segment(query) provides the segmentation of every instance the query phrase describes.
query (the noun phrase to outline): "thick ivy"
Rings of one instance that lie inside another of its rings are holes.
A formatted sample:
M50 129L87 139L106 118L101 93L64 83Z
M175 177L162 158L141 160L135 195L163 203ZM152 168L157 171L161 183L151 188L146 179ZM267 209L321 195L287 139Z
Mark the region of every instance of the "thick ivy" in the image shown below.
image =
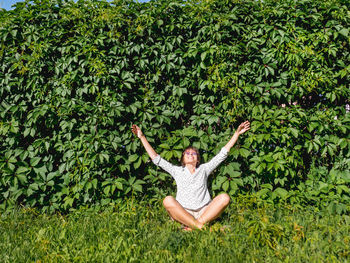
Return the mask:
M64 210L84 205L106 205L129 194L140 193L157 199L175 189L170 177L151 163L140 143L130 132L131 123L139 124L156 151L171 162L178 163L183 148L191 144L201 149L204 161L208 161L224 145L240 122L247 119L251 121L252 130L241 139L226 161L215 173L210 181L212 192L226 191L231 195L249 191L272 201L281 199L296 203L318 203L325 199L329 209L344 212L349 203L350 163L350 142L349 87L350 65L349 2L342 0L318 0L262 1L219 0L197 1L165 0L140 3L124 0L110 2L91 0L77 1L46 0L18 3L13 11L0 10L0 190L1 210L20 204L51 211Z

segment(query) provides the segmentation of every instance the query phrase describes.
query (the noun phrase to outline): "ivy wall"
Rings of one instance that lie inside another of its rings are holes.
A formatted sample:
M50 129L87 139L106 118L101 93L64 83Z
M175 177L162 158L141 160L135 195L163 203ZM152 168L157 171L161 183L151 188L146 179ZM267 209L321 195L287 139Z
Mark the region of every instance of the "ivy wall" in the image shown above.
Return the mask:
M213 195L223 190L233 196L242 193L251 192L262 198L272 201L283 200L290 203L324 205L340 213L349 209L350 159L350 137L349 90L350 66L349 0L273 0L261 1L219 0L197 1L165 0L138 3L127 0L109 2L92 0L81 1L48 0L18 3L13 11L0 10L0 208L5 209L18 205L37 207L44 211L67 210L80 206L107 205L132 193L158 199L176 191L171 177L153 165L139 141L132 135L130 128L132 123L138 124L158 153L171 162L178 163L182 150L190 144L200 148L204 162L213 157L228 140L241 121L251 121L251 130L242 137L225 162L211 177L209 186Z

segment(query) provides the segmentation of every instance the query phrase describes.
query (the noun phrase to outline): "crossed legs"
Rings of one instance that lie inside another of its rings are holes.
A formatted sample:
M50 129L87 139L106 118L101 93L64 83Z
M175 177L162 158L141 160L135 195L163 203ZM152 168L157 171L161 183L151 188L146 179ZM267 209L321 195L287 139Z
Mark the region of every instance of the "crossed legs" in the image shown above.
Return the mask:
M174 220L179 222L193 229L200 229L207 223L215 219L220 216L220 215L224 210L227 206L229 204L230 198L227 194L220 194L212 200L206 209L200 217L196 219L190 214L178 203L174 197L168 196L163 200L163 204L165 208L169 214Z

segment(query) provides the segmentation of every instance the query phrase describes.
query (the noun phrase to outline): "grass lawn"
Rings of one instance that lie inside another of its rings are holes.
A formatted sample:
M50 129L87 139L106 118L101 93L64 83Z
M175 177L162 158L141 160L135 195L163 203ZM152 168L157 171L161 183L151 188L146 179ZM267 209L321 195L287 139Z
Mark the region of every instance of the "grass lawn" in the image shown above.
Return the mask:
M253 197L241 197L233 200L222 217L205 230L188 232L182 231L179 224L171 221L160 203L130 199L103 211L97 212L81 209L65 215L56 214L52 215L40 214L30 209L22 209L0 215L0 262L193 262L350 262L350 217L346 215L331 215L317 211L312 207L294 207L286 205L273 206L265 203L258 204Z

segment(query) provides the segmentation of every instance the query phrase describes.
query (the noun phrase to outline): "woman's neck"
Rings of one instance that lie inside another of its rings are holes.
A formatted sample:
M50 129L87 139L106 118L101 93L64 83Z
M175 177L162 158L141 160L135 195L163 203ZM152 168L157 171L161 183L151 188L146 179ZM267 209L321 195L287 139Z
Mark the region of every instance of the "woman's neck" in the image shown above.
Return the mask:
M194 174L195 172L196 166L193 164L189 163L187 164L186 165L187 169L189 170L191 174Z

